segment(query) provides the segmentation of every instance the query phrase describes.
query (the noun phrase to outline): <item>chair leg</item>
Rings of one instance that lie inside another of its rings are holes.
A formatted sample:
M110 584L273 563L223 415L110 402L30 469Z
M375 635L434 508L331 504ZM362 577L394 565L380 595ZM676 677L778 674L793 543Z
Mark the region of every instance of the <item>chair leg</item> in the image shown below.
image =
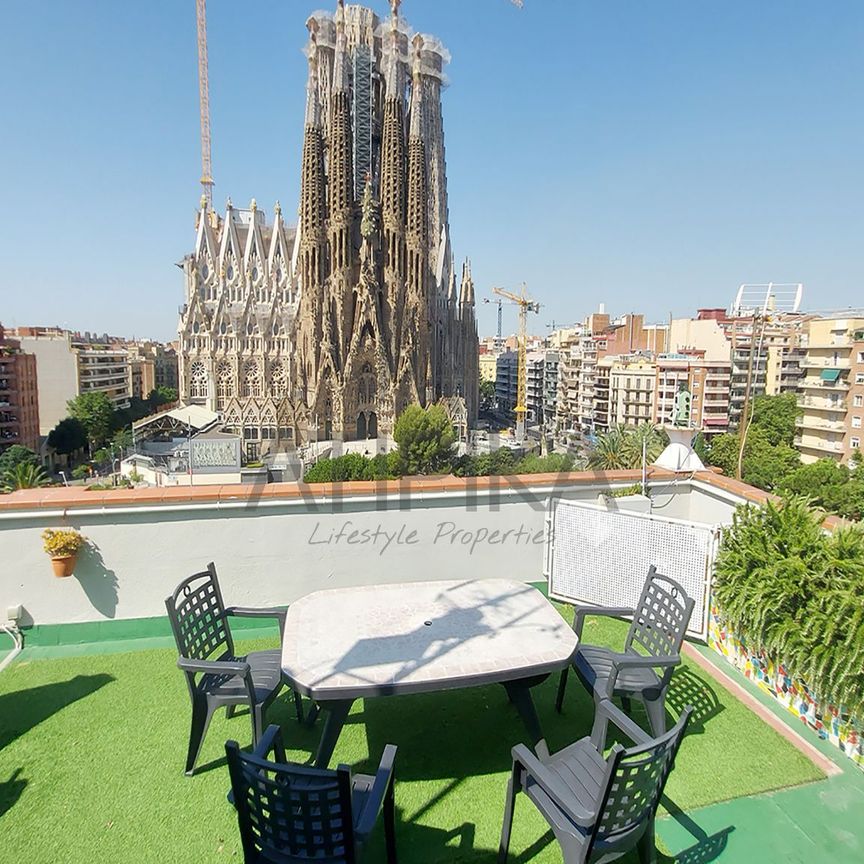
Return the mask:
M646 699L644 702L652 732L655 738L664 734L666 730L665 713L665 701L662 695L659 699L651 700Z
M385 795L383 811L384 827L386 850L386 858L387 864L397 864L397 857L395 833L395 797L393 780L392 779Z
M625 696L621 696L621 702L623 711L629 716L631 714L632 708L631 699Z
M302 724L304 719L304 713L301 694L294 689L293 694L296 716L298 723Z
M195 765L205 738L212 714L205 700L198 699L193 701L190 733L185 772L188 777L193 775Z
M569 675L569 666L563 669L560 675L555 707L557 712L561 713L566 688L568 673Z
M265 708L264 704L252 705L251 715L253 730L253 746L257 746L260 739L263 734L263 717Z
M640 864L656 864L656 851L654 823L653 816L649 821L645 831L637 844L637 853Z
M508 780L507 787L505 809L500 842L499 847L498 864L506 864L508 856L511 831L514 813L515 801L518 790L516 783L515 770Z
M232 719L235 714L236 705L227 705L226 708L226 719Z

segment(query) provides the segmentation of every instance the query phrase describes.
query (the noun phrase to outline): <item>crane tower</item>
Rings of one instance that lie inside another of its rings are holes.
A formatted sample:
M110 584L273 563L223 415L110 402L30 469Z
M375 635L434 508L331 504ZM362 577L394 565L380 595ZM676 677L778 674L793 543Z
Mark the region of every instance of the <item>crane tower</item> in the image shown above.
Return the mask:
M209 95L208 64L206 24L206 0L196 0L198 66L202 172L200 182L203 188L203 196L206 200L208 208L212 209L212 188L214 184L211 167L211 149Z
M516 439L519 444L523 443L525 436L527 405L527 312L539 312L540 304L528 296L523 282L521 293L516 294L497 287L493 287L494 293L508 300L519 308L519 322L517 376L517 404L515 408L516 422Z

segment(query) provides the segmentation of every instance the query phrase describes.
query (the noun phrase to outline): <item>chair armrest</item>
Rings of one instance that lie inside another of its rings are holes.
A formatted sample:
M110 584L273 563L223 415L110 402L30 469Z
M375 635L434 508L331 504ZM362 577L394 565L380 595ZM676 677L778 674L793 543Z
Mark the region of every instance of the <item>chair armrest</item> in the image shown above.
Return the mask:
M617 653L612 656L612 663L617 668L673 667L680 664L680 655L676 654L665 657L655 657L633 654Z
M619 709L615 705L611 700L605 698L600 701L595 710L595 718L591 734L592 743L601 754L605 749L605 745L608 723L610 721L637 745L645 744L652 740L651 736Z
M627 668L663 668L667 670L663 677L670 675L673 668L680 664L680 656L676 654L665 657L656 657L627 653L614 653L609 656L613 665L607 680L605 698L611 699L614 693L618 675L621 670ZM661 681L661 686L665 686L668 680Z
M574 609L573 631L581 640L581 633L585 617L589 616L620 617L633 616L635 612L634 608L624 607L606 607L575 604Z
M586 830L590 830L595 824L597 815L588 812L576 799L574 794L558 776L553 774L529 749L525 744L515 745L511 751L513 759L514 773L517 766L525 771L543 790L556 805L570 818Z
M389 744L385 747L371 788L362 811L355 827L355 833L361 839L367 837L372 831L381 812L387 793L394 781L394 765L397 749L395 745Z
M250 672L250 665L244 661L199 660L190 658L180 657L177 662L178 667L185 672L218 674L227 675L248 676Z
M275 724L270 724L261 737L258 743L251 752L255 756L266 761L273 751L277 761L281 763L286 763L286 758L284 744L282 739L280 727Z
M225 608L225 614L236 617L259 618L274 618L278 621L280 632L280 637L284 635L284 630L287 614L287 610L280 609L258 608L233 606Z

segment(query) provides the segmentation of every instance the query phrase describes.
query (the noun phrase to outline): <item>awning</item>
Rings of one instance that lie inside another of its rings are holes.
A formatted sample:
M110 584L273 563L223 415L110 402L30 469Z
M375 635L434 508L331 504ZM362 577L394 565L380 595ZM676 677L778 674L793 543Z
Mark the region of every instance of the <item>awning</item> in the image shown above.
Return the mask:
M830 382L835 382L838 380L841 370L837 369L823 369L820 376L822 380Z

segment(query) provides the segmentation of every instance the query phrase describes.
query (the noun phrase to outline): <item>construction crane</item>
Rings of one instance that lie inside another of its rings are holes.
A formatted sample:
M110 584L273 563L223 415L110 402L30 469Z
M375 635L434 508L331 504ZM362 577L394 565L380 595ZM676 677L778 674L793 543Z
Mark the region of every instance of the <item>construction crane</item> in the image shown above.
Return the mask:
M492 292L519 307L519 325L517 371L517 404L515 408L516 424L516 443L523 444L525 436L525 423L527 411L527 316L529 312L539 313L540 304L529 297L526 292L526 287L524 282L520 294L516 294L494 286Z
M209 99L208 60L206 26L206 0L196 0L198 66L202 172L200 182L203 188L203 196L206 201L208 209L212 209L212 188L214 184L211 167L211 145Z
M500 349L503 344L502 325L502 316L503 302L500 298L494 301L484 297L483 302L486 303L494 303L498 306L497 315L497 322L496 349Z

